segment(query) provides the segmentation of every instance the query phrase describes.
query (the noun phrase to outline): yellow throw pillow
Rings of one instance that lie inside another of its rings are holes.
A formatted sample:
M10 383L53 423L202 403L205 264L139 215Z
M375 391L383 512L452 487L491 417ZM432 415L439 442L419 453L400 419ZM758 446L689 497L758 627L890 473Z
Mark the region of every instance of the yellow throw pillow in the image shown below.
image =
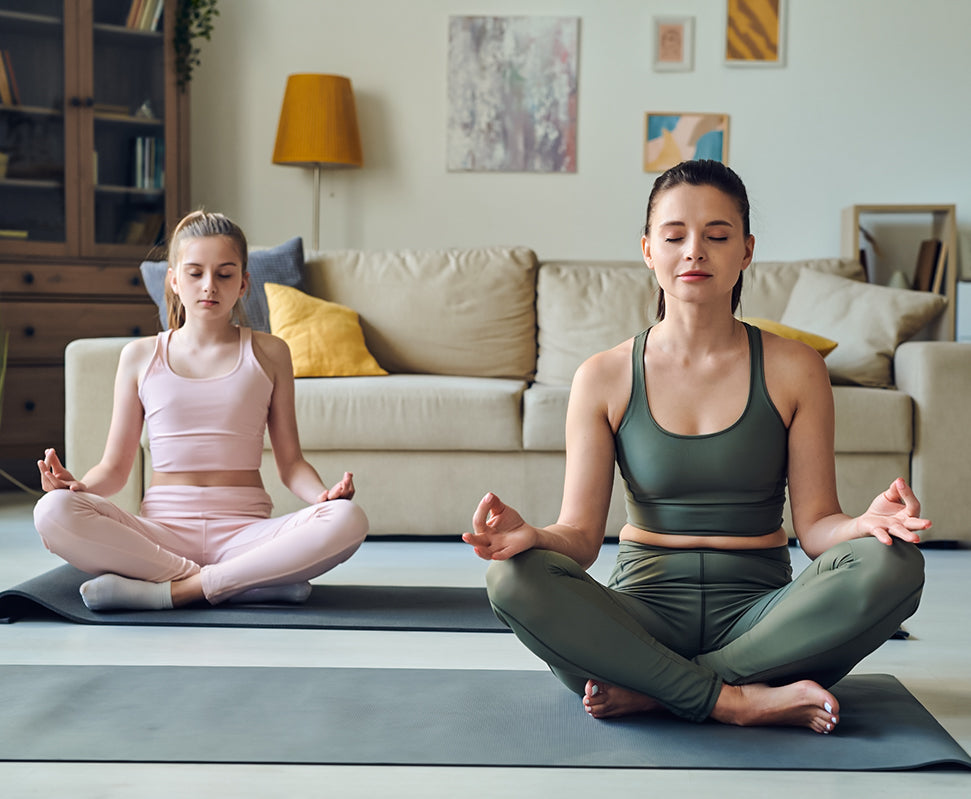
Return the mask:
M764 331L783 337L799 341L809 345L817 351L824 358L838 346L836 342L822 336L791 327L772 320L760 318L750 318L746 317L741 320Z
M285 341L290 348L295 377L388 375L367 349L357 313L350 308L314 297L291 287L265 282L264 287L268 305L271 332Z

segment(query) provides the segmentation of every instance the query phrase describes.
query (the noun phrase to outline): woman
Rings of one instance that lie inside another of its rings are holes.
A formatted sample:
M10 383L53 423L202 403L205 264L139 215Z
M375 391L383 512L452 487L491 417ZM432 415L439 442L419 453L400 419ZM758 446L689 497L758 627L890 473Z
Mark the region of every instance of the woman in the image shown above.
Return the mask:
M839 703L829 689L916 610L924 578L918 531L929 527L909 486L899 478L857 519L842 513L836 493L833 402L827 371L819 355L803 344L758 331L735 319L744 272L754 257L747 194L739 176L718 162L694 161L673 168L657 179L649 200L641 250L661 289L656 326L584 362L574 377L566 423L567 454L564 496L558 522L540 529L529 524L494 495L486 494L473 516L473 531L463 536L480 557L493 561L486 576L490 599L498 616L582 698L587 713L599 718L664 708L688 719L733 723L799 725L829 734L839 722ZM585 574L602 545L616 459L627 487L628 522L622 528L617 562L607 588ZM787 479L795 534L814 563L793 582L782 515Z
M170 330L152 338L138 339L124 346L117 371L111 424L102 460L77 481L51 449L38 464L45 495L35 507L35 524L47 548L82 570L100 576L81 585L82 600L93 610L171 608L199 601L304 601L310 594L309 580L343 562L358 549L369 528L363 511L351 501L355 491L350 473L328 490L302 454L295 422L293 369L287 344L278 338L237 325L239 302L248 289L247 244L242 230L221 214L194 212L181 221L171 236L166 292ZM139 516L125 512L105 499L126 484L146 424L154 468ZM264 435L267 428L282 482L311 507L271 519L272 504L259 475Z

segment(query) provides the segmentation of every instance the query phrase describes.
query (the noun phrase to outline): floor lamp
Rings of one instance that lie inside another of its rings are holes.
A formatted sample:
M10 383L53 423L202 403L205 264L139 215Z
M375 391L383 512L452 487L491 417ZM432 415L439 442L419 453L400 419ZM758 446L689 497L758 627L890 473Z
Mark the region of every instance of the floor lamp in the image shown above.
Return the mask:
M350 80L343 76L320 74L293 74L288 77L279 120L272 163L314 167L313 229L313 250L319 249L320 169L331 169L361 167L363 160L354 97Z

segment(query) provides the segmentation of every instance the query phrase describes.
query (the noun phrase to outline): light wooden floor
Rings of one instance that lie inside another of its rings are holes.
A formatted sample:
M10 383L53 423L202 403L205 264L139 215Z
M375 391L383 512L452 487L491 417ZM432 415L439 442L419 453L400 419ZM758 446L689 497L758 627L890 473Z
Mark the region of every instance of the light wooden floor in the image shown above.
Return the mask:
M971 797L971 771L885 773L558 769L384 767L322 767L12 763L0 763L0 796L5 797L240 797L330 796L335 797L550 797L641 796L822 798ZM21 622L0 628L0 664L63 664L276 666L545 669L513 636L394 632L96 627L54 622ZM968 752L971 747L971 550L927 549L927 584L920 610L907 624L912 640L888 642L859 666L857 672L894 674L924 704ZM370 539L353 559L327 577L333 581L352 583L482 586L484 566L463 544L446 542L392 542ZM61 563L42 547L31 524L30 501L17 494L0 493L0 588L8 588ZM608 545L592 572L602 580L608 574L615 547ZM516 713L516 696L509 695L509 713ZM796 567L806 562L800 552L793 553Z

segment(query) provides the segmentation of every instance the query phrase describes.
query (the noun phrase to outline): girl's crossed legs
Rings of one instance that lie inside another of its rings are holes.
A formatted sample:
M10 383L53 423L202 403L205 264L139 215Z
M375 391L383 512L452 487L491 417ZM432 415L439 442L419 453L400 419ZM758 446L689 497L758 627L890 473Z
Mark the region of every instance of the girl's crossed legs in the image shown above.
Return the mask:
M361 508L346 499L318 504L280 517L270 518L271 502L262 488L172 486L150 488L146 493L141 516L125 512L103 497L85 492L53 491L41 498L34 510L35 524L47 548L81 570L94 574L111 574L159 585L149 608L168 590L167 582L199 579L204 598L213 605L252 589L294 585L320 575L350 557L364 540L369 525ZM109 601L108 607L140 607L123 597Z

